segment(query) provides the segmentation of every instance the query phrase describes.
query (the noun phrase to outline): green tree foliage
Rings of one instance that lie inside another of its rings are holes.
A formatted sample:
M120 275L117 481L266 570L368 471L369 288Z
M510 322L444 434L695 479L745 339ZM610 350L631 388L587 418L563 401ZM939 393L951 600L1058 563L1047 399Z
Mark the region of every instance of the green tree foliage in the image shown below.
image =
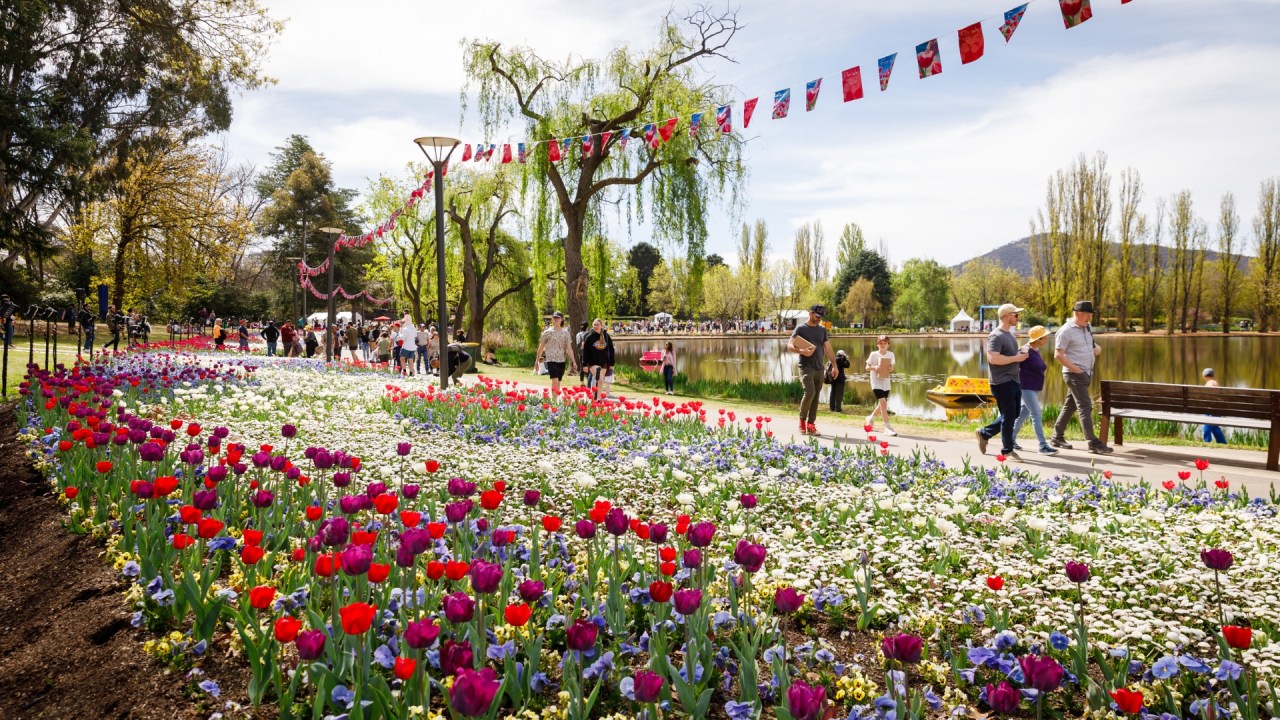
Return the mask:
M842 314L851 320L861 322L864 327L872 327L873 320L880 313L882 306L876 299L875 285L867 278L858 278L850 286L839 306Z
M699 272L707 234L705 220L708 201L715 196L735 208L745 171L741 158L742 142L738 136L705 131L693 137L681 128L656 149L638 142L624 151L618 147L623 131L671 117L684 117L725 102L729 91L699 76L700 61L722 58L739 25L732 13L717 16L700 9L684 19L683 28L670 16L663 20L655 47L641 52L622 45L603 60L571 57L563 61L548 60L527 47L506 48L495 42L473 41L464 48L464 67L470 88L478 98L478 115L487 132L498 134L513 117L524 120L529 137L558 138L597 135L591 153L552 163L542 144L535 148L529 163L520 166L525 174L523 187L534 192L534 254L549 253L558 225L563 229L564 267L568 314L573 326L586 319L589 278L582 257L584 239L598 231L601 200L620 200L630 189L635 217L648 218L659 239L687 243L691 272ZM612 133L607 141L598 133ZM697 287L697 277L687 286Z
M933 259L910 259L905 262L902 268L893 278L894 296L893 312L896 319L910 327L941 325L949 319L951 305L951 272Z
M640 301L637 314L646 315L651 314L652 306L649 299L650 284L655 268L661 263L662 257L659 249L647 242L639 242L632 246L627 257L628 265L636 270L636 275L640 290Z
M1266 331L1275 331L1280 328L1280 178L1269 178L1261 184L1257 209L1253 222L1256 252L1252 272L1257 293L1255 303L1259 329Z
M951 297L954 305L976 316L978 308L985 305L997 305L1009 302L1020 304L1030 304L1031 295L1027 281L1015 271L989 258L976 258L964 264L951 283Z
M843 304L847 293L856 279L865 278L873 284L875 290L874 297L880 309L892 308L893 296L892 274L887 262L882 255L874 251L865 249L855 255L849 264L841 267L835 281L834 300L836 304Z
M843 267L849 264L857 254L866 249L866 244L862 229L855 223L847 223L842 229L837 244L837 251L836 255L837 267Z
M1116 315L1117 325L1122 331L1128 329L1136 278L1147 269L1138 265L1138 245L1144 241L1145 217L1138 211L1143 198L1142 179L1135 169L1127 169L1120 176L1119 202L1117 221L1117 239L1119 246L1118 258L1115 264Z
M793 288L794 302L799 303L812 287L827 277L828 269L825 254L825 238L820 220L810 223L806 222L797 229L794 240L793 253L793 265L796 276Z
M1113 257L1109 245L1112 204L1106 154L1099 152L1091 160L1081 154L1071 167L1056 172L1048 181L1045 207L1039 211L1032 224L1031 251L1034 279L1037 285L1040 306L1048 317L1064 318L1077 298L1090 299L1101 308L1107 300L1103 293L1104 283Z
M741 317L748 298L749 289L733 271L723 264L710 266L704 279L702 309L705 314L724 323Z
M13 251L5 263L24 257L28 263L52 250L51 236L69 211L99 197L138 168L131 160L137 151L155 152L154 143L165 144L171 136L186 140L230 127L232 92L254 88L268 81L259 71L267 49L281 28L254 0L186 0L182 2L110 2L106 0L12 0L0 12L4 36L0 48L0 156L0 249Z
M1226 193L1221 200L1218 228L1218 272L1220 295L1222 306L1222 327L1224 333L1229 333L1232 321L1233 301L1236 296L1236 286L1239 281L1238 267L1241 255L1240 250L1241 241L1238 234L1240 220L1236 208L1234 194Z

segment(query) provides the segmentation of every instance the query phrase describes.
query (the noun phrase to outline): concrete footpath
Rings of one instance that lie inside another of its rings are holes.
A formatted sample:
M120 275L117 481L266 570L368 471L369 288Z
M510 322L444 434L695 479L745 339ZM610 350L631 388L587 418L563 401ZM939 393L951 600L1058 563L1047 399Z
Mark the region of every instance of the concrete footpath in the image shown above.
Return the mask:
M1266 452L1259 450L1229 449L1219 445L1194 447L1154 445L1128 442L1109 455L1094 455L1085 450L1086 444L1080 437L1068 434L1068 441L1075 449L1062 451L1053 456L1039 454L1031 427L1023 427L1021 460L1007 460L1005 464L1044 476L1067 475L1079 476L1095 472L1111 471L1113 479L1132 481L1145 480L1158 487L1165 481L1179 482L1178 472L1191 472L1190 482L1197 482L1201 475L1194 465L1195 459L1206 459L1210 465L1202 474L1209 483L1225 477L1233 491L1244 487L1251 497L1270 497L1273 487L1280 492L1280 472L1265 470ZM980 454L976 437L972 434L960 438L927 436L907 430L893 438L874 431L876 442L888 441L890 453L909 454L918 449L928 453L949 466L963 466L966 461L975 466L997 467L998 439L990 444L986 456ZM821 436L800 435L795 410L780 408L767 415L771 421L767 426L781 440L797 442L816 441L825 445L852 446L871 442L863 428L864 417L852 415L838 419L819 417L817 424ZM701 400L709 424L714 425L720 416L719 409L732 410L740 422L745 415L740 408L710 400ZM637 392L624 389L612 395L651 400L655 397L679 405L697 398ZM545 377L538 377L539 382L517 381L519 386L541 391L550 384Z

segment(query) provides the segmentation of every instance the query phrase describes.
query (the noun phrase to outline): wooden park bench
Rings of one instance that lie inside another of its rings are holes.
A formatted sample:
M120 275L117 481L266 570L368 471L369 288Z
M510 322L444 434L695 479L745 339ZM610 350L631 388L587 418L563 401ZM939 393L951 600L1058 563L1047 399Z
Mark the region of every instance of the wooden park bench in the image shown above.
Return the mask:
M1192 424L1205 424L1270 431L1266 469L1273 471L1280 470L1280 390L1231 388L1189 385L1103 380L1102 385L1102 410L1101 441L1107 443L1108 425L1114 425L1114 445L1123 445L1123 420L1127 418L1153 420Z

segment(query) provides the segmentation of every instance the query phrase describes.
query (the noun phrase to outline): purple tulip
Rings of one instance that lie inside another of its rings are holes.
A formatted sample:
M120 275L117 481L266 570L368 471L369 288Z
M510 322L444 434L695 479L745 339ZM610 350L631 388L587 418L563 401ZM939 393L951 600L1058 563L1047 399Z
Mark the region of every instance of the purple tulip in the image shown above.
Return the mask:
M225 427L220 426L214 428L213 435L221 439L224 439L229 436L229 429Z
M397 455L402 457L410 454L411 450L411 444L407 442L399 442L396 447Z
M476 490L476 484L472 482L468 482L460 478L451 478L447 484L447 492L451 495L457 497L468 497L474 494Z
M366 488L365 495L370 498L374 498L387 492L387 487L386 483L380 482L370 482Z
M356 496L349 495L340 498L339 505L341 512L348 515L357 513L366 508L368 501L367 496L360 495Z
M193 507L203 511L211 510L215 508L217 503L217 493L211 490L201 490L193 493L192 502Z
M259 490L253 497L252 501L255 507L260 508L270 507L274 501L274 495L272 492L265 490Z
M420 486L416 484L407 484L402 487L401 494L406 500L412 500L416 498L420 491Z
M787 706L788 710L794 720L816 720L826 705L826 694L825 689L822 685L810 686L804 680L796 679L786 693Z
M1064 673L1062 666L1051 657L1027 654L1019 658L1024 677L1023 684L1031 687L1042 693L1048 693L1054 691L1060 686Z
M416 555L411 552L408 546L402 543L395 549L395 563L397 567L405 568L409 568L414 566L416 559Z
M596 642L599 628L592 622L578 618L566 630L566 643L569 649L580 652L584 652L593 648Z
M470 643L466 641L456 641L449 639L444 642L439 654L439 661L442 672L446 675L455 675L461 672L473 670L474 664L474 655Z
M334 465L334 459L332 454L325 448L316 449L314 457L312 459L314 465L317 469L324 470L331 469Z
M584 539L589 539L594 537L596 533L596 524L589 519L581 519L575 523L575 531L579 538Z
M336 487L341 488L345 488L349 486L351 482L351 473L344 471L336 471L332 477L332 484Z
M488 531L489 527L489 523L488 519L483 517L476 520L476 530L480 533L484 533Z
M1065 571L1068 578L1071 582L1079 584L1089 581L1090 575L1090 570L1088 564L1071 561L1068 561L1065 565Z
M441 630L430 618L418 621L411 621L407 624L404 636L405 642L410 648L421 650L430 648L439 637Z
M1017 711L1021 702L1021 693L1006 681L1002 681L997 685L986 684L985 692L987 703L994 712L1002 714L1011 714Z
M372 562L372 548L368 545L353 545L346 548L340 555L340 562L343 572L351 576L358 576L367 573Z
M237 462L232 467L232 471L235 475L239 476L243 475L247 472L247 468L246 464L242 462Z
M716 526L710 522L703 521L695 524L688 530L687 537L690 544L697 548L703 548L710 545L716 531Z
M624 535L628 531L630 519L622 509L618 508L611 508L606 516L605 523L606 531L610 534L616 537Z
M151 442L146 442L140 446L138 452L141 460L149 462L157 462L163 459L164 455L164 450L159 444Z
M292 481L298 479L301 475L301 470L295 466L287 469L284 474L286 478Z
M922 639L918 636L902 633L892 636L884 637L881 648L885 658L907 664L914 664L920 661L922 650Z
M139 499L151 499L154 495L154 488L153 483L146 481L139 481L133 486L133 490Z
M683 615L690 615L698 609L701 603L702 595L701 590L693 589L682 589L675 592L673 596L673 604L677 612Z
M449 705L458 714L468 717L482 717L487 716L501 684L492 668L484 668L480 671L464 670L459 671L449 692Z
M400 545L407 548L412 555L417 555L421 554L431 547L433 542L429 532L422 528L408 528L401 533L400 538Z
M699 550L691 549L683 553L682 559L682 563L685 568L692 569L699 568L701 564L701 554Z
M524 493L523 500L524 504L529 507L535 507L539 504L541 497L541 493L537 490L528 490Z
M734 556L734 561L741 566L746 572L755 573L761 569L766 556L766 550L763 545L755 544L745 540L740 540L735 547Z
M314 660L320 657L323 652L326 642L326 638L323 632L316 630L306 630L299 633L295 640L296 645L299 657L304 660Z
M266 466L270 462L271 458L270 454L263 451L259 451L251 456L251 460L255 468L261 468Z
M475 603L465 592L459 591L445 597L442 602L446 618L450 623L459 624L469 622L473 618Z
M211 482L218 483L226 479L228 471L226 467L221 465L216 465L209 468L206 476Z
M740 494L739 501L744 509L754 509L758 503L757 497L753 494Z
M297 428L291 424L284 424L281 429L281 436L287 439L295 437L297 433Z
M318 530L318 534L324 546L333 547L340 546L346 544L349 534L349 525L345 518L339 517L331 517L322 521Z
M466 518L473 506L470 500L465 501L449 503L445 505L445 511L446 519L451 523L460 523Z
M472 563L469 573L473 590L478 593L489 594L497 591L503 575L503 568L501 564L488 562L481 560L477 560Z
M1228 551L1220 549L1207 549L1201 551L1200 555L1201 559L1205 566L1216 571L1226 571L1234 564L1234 556Z
M518 587L518 593L523 600L527 603L535 603L541 599L545 591L545 586L543 582L531 580L524 580Z
M805 599L805 595L799 593L792 587L778 588L775 593L775 606L779 613L786 615L797 611L803 604Z
M640 703L653 703L658 700L663 684L663 678L658 674L645 670L639 670L633 677L633 693L636 701Z
M656 523L649 526L649 540L656 544L661 544L666 542L669 533L668 526L662 523Z

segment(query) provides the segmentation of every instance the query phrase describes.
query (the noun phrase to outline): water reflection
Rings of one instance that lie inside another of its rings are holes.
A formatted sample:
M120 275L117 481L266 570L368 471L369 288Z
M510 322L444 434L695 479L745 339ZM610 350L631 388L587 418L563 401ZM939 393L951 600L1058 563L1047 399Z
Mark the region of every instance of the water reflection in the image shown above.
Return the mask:
M1098 360L1096 378L1200 384L1202 368L1213 367L1221 384L1229 387L1280 388L1280 363L1274 360L1280 353L1280 336L1186 337L1111 335L1096 337L1104 351ZM619 364L637 366L641 352L671 340L676 350L679 370L692 378L798 382L797 356L786 351L786 338L721 337L717 338L682 338L673 336L641 341L619 340L616 346ZM929 402L925 392L951 375L985 376L985 336L898 338L891 344L897 360L889 406L894 412L941 419L952 412ZM864 360L875 348L875 337L833 337L833 348L845 350L851 358L850 389L856 400L870 402L869 378L863 371ZM1052 341L1042 352L1050 366L1044 399L1046 403L1061 404L1065 395L1059 367L1052 359Z

